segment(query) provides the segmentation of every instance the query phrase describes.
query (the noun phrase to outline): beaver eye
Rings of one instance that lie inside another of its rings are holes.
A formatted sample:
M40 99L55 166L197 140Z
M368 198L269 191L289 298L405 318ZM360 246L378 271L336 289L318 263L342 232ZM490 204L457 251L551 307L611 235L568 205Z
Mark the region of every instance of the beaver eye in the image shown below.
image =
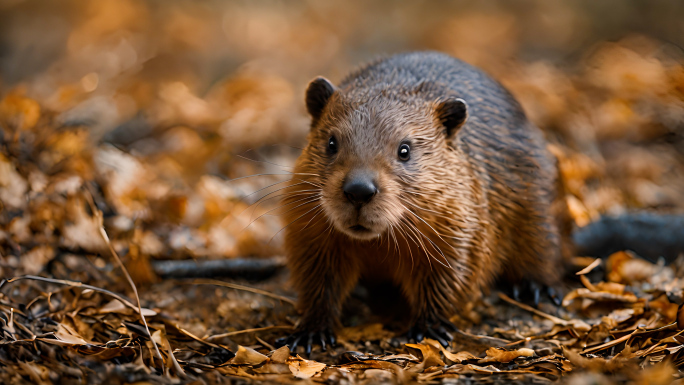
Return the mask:
M337 153L338 151L338 146L337 139L333 136L331 136L328 141L328 145L327 147L328 153L329 155L333 155Z
M410 147L408 144L404 143L399 146L398 151L398 156L401 161L408 161L410 158Z

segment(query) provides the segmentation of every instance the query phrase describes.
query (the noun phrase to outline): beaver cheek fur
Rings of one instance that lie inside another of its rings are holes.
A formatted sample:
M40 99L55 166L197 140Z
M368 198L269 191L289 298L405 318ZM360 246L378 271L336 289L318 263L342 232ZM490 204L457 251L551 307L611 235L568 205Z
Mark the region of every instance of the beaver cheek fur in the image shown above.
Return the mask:
M342 188L346 175L345 171L341 169L330 174L322 189L321 203L325 213L337 230L353 239L362 240L373 240L386 234L389 228L397 224L404 213L398 197L400 193L400 186L383 169L375 172L378 191L371 201L358 208L346 198ZM369 231L361 231L350 229L355 226L362 226Z

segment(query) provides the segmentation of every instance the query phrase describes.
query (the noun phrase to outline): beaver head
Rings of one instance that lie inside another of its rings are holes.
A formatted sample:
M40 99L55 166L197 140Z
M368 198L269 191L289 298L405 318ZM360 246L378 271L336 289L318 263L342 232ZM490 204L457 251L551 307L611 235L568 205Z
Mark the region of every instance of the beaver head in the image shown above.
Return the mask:
M373 89L359 91L360 87L338 88L321 76L310 83L306 92L306 106L313 120L307 146L300 160L300 169L316 177L316 185L320 187L320 207L336 229L354 239L365 240L379 237L411 216L410 202L423 194L432 185L444 190L443 175L450 162L447 158L453 155L452 139L467 118L467 107L464 101L454 96L434 98L429 96L445 93L427 91L431 86L422 85L416 89L408 90L393 88Z

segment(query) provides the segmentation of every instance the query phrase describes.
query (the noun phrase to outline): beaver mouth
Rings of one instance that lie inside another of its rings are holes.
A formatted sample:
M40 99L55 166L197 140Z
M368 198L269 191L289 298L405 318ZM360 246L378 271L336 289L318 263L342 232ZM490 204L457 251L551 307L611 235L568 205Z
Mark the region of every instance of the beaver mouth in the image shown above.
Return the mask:
M371 231L371 230L361 225L355 225L348 228L354 232L365 233L370 233Z

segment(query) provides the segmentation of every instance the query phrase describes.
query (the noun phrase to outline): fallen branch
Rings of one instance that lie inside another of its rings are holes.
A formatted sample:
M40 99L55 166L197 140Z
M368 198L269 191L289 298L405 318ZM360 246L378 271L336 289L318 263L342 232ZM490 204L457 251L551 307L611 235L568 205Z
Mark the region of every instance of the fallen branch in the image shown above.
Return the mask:
M265 279L273 275L282 269L285 265L283 257L274 257L272 258L236 258L216 260L154 260L150 261L153 269L157 275L163 278L203 278L226 277L234 277L258 279Z

